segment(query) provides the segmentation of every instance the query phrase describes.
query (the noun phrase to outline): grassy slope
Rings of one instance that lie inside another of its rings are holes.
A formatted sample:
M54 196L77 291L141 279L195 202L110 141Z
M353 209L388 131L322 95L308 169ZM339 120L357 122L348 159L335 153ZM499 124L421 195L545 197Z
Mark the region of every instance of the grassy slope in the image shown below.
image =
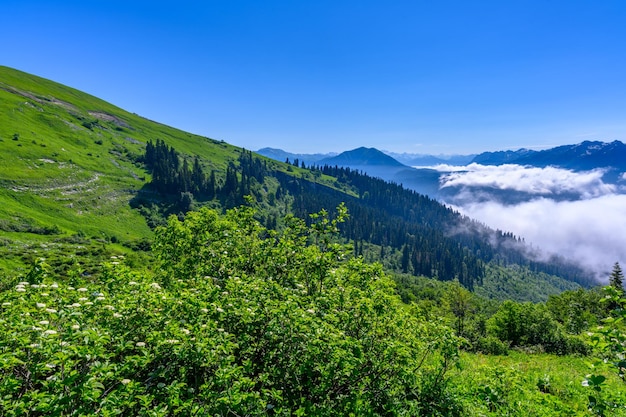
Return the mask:
M31 75L0 66L0 223L0 243L5 252L14 254L19 249L36 247L55 238L77 234L105 240L131 241L151 236L151 232L145 221L137 211L130 208L129 203L149 178L144 170L133 163L133 156L141 154L147 140L163 139L182 153L200 155L208 169L223 170L228 161L237 158L238 149L231 145L194 135L142 118L80 91ZM23 262L10 256L4 256L0 265L6 272L23 266ZM57 227L59 232L44 236L44 230Z
M12 276L23 273L35 256L59 258L57 253L76 252L76 246L89 245L90 255L123 251L123 246L111 246L110 241L129 242L151 237L152 233L140 213L128 205L150 178L143 168L134 162L135 157L143 154L146 141L161 139L184 155L198 155L205 171L223 173L229 161L236 161L242 149L223 142L192 134L149 120L75 89L23 72L0 66L0 272ZM308 171L267 159L273 168L297 176L311 176ZM329 187L341 189L334 178L323 176L316 181ZM93 248L94 239L106 248ZM67 236L81 236L67 244ZM354 193L344 187L343 192ZM57 255L50 254L55 249Z
M595 415L587 410L589 395L599 395L590 388L582 386L586 375L592 372L587 364L588 358L569 356L557 356L545 354L528 354L524 352L513 351L507 356L494 356L464 353L461 358L461 367L451 372L451 383L458 388L466 416L588 416ZM605 390L623 399L623 384L614 372L601 369L599 373L607 377ZM615 411L614 416L625 416L624 411Z

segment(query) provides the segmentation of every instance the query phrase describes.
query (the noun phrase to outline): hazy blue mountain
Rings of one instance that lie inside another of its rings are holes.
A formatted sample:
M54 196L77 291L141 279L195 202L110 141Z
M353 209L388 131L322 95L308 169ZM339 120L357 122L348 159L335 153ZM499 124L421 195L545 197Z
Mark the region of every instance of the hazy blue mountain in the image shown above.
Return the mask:
M536 152L519 158L517 163L541 167L550 166L550 165L575 170L588 170L598 168L606 168L611 167L622 171L626 170L626 145L619 141L614 141L609 143L596 141L587 141L574 145L565 145L546 150Z
M474 157L470 162L484 165L518 164L519 159L521 159L537 153L537 151L523 148L515 151L511 150L488 152L484 152Z
M410 166L414 166L425 167L444 164L458 166L468 165L477 155L476 154L464 155L435 155L421 154L399 153L389 152L383 150L383 152L404 164Z
M364 172L370 176L400 184L407 188L440 200L452 202L463 189L456 187L440 188L440 177L448 173L426 168L414 168L415 165L425 167L442 164L461 166L473 163L484 165L493 165L514 164L539 167L553 166L576 171L590 170L597 168L607 168L602 181L614 184L618 183L626 169L626 145L619 141L608 143L587 141L574 145L566 145L539 151L526 149L486 152L476 155L465 155L443 156L389 153L373 148L362 147L333 156L319 154L311 155L293 154L283 151L266 148L258 152L274 159L284 161L287 157L291 162L296 158L308 164L327 165L347 167ZM470 188L477 201L492 199L512 204L528 200L535 196L518 191L504 190L476 186ZM545 196L561 200L576 200L581 197L575 193L562 193L556 196L551 194ZM391 155L397 156L400 161Z
M292 162L297 159L301 162L303 162L308 166L312 164L317 164L317 162L323 159L332 157L338 154L334 153L329 153L323 154L319 153L313 154L302 154L292 153L279 149L266 147L255 151L259 154L270 158L279 161L284 162L288 159L291 163Z
M514 151L487 152L477 155L472 162L484 165L499 165L508 163L541 167L552 166L575 170L589 170L597 168L606 168L611 167L622 171L626 170L626 145L619 141L614 141L609 143L597 141L585 141L578 144L561 146L541 151L536 151L525 149Z
M406 166L390 156L375 148L362 147L352 150L343 152L338 155L320 160L321 164L344 166L381 166L401 168Z

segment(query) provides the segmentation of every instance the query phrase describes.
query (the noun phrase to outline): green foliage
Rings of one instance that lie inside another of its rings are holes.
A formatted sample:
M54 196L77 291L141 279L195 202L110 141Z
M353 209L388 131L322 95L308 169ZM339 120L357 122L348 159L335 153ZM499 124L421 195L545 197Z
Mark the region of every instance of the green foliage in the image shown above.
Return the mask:
M590 329L599 323L601 319L605 317L607 312L606 306L601 301L603 295L600 288L594 288L587 290L581 288L573 291L566 291L556 295L551 295L546 302L546 306L552 315L563 327L566 332L573 335L580 334Z
M550 296L559 294L565 291L573 291L581 287L580 285L556 276L545 273L531 271L530 268L517 265L500 265L495 262L491 262L486 265L486 272L481 284L475 287L475 293L486 298L495 299L502 301L507 300L512 300L520 302L529 301L537 303L547 301Z
M524 347L557 354L587 353L587 349L584 343L574 336L566 335L561 326L552 316L544 304L518 303L509 300L502 303L499 309L487 322L488 333L507 343L512 347Z
M222 217L207 208L189 214L183 222L173 217L157 234L155 249L162 266L157 276L134 272L113 258L99 283L58 284L42 274L39 284L22 282L0 294L0 408L10 415L261 415L432 415L437 413L459 416L460 410L447 388L447 373L457 358L458 341L451 329L440 323L421 320L395 296L392 282L384 275L380 266L364 264L360 259L343 260L343 249L329 238L346 212L331 220L321 212L311 228L298 219L290 219L290 226L280 235L261 227L250 208L239 208Z
M491 417L510 416L591 416L595 414L588 409L589 388L581 385L582 376L588 369L585 358L574 356L558 356L547 354L531 354L515 350L511 350L508 356L481 355L465 353L461 354L460 367L451 371L449 385L461 400L461 405L465 416L487 416ZM618 378L612 375L606 377L605 389L617 392L623 388ZM626 413L613 409L611 416L624 416Z
M598 415L603 416L621 412L621 415L626 415L626 390L624 390L626 379L626 300L623 289L611 285L604 288L605 296L602 301L613 308L610 315L602 320L603 325L597 327L590 337L599 357L590 365L594 373L587 375L582 384L594 391L589 397L589 409ZM609 388L606 383L607 378L603 375L596 372L614 372L622 381L622 389L618 391Z

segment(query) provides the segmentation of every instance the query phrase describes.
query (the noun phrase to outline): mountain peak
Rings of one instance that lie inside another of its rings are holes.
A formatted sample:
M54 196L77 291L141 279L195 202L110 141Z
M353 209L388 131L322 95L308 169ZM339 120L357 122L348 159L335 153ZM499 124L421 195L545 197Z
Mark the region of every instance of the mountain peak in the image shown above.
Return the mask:
M331 165L358 166L372 166L370 165L381 166L401 167L406 166L390 156L375 148L360 147L353 150L346 151L334 157L325 159L319 162Z

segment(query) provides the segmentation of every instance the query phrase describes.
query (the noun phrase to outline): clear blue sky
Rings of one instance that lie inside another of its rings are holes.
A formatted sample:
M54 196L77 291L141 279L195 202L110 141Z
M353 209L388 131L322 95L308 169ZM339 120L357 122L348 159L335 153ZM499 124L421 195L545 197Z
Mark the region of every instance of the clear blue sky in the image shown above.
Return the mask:
M525 147L539 148L591 140L626 140L626 0L459 1L277 0L248 1L228 0L216 1L4 0L0 6L0 64L48 78L93 94L125 109L178 128L255 150L268 146L295 152L338 152L364 146L397 152L461 154Z

